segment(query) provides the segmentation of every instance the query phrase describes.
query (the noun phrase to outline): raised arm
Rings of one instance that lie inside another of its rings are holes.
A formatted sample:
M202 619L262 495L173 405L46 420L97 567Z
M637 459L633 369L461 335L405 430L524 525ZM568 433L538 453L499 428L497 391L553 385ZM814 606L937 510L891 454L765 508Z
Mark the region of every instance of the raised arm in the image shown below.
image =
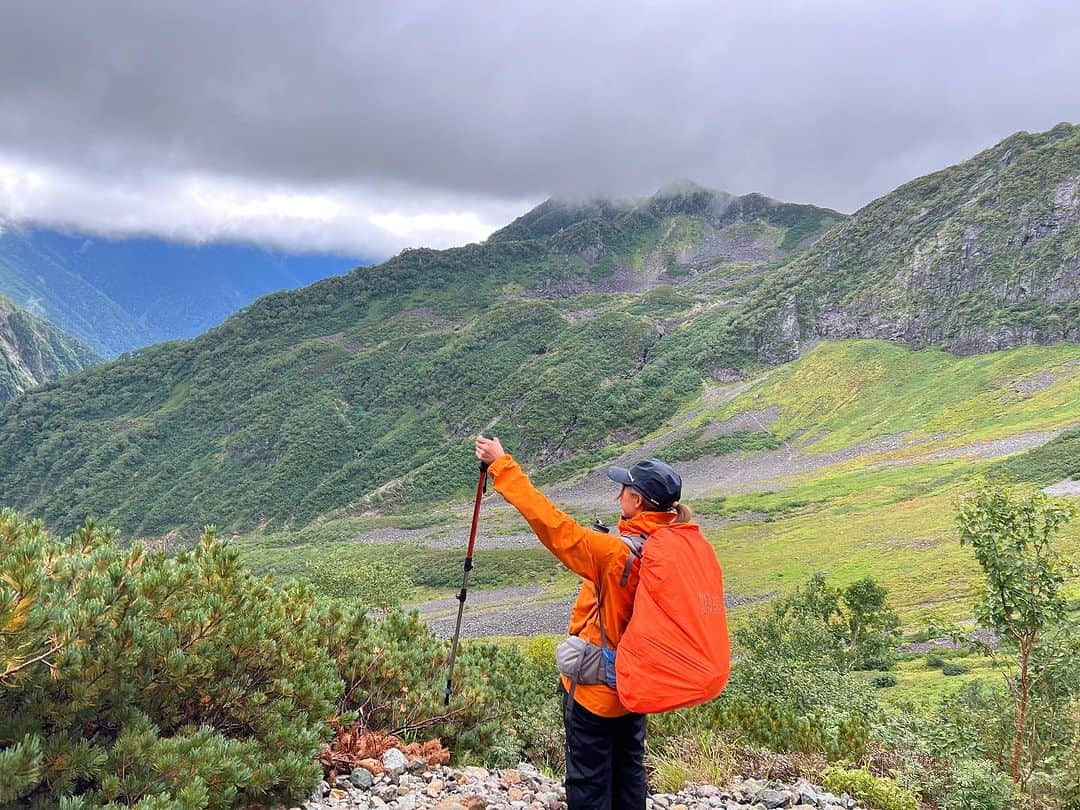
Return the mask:
M589 581L598 582L604 563L623 548L621 540L577 523L572 517L559 509L541 492L531 482L514 459L504 452L498 440L478 437L476 441L476 454L479 459L488 463L495 489L522 514L541 542L568 568Z

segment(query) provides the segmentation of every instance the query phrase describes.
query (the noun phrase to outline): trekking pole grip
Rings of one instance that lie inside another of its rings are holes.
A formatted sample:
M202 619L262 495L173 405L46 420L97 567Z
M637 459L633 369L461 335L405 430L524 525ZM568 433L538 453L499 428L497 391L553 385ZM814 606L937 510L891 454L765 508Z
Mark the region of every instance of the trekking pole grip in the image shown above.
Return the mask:
M482 491L485 496L488 491L488 480L487 471L491 463L480 461L480 474L482 477ZM490 440L495 438L489 431L481 431L481 437Z

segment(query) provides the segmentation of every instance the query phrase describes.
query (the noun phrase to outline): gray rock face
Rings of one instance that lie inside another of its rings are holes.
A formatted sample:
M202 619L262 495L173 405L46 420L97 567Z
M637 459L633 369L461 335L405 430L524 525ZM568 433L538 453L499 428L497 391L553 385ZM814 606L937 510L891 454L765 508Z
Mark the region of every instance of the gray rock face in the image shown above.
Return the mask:
M962 164L916 180L867 205L790 264L776 270L785 283L774 301L762 301L759 319L748 326L756 333L754 344L765 362L783 362L799 355L800 345L816 339L871 338L897 341L919 348L935 344L960 355L989 352L1025 345L1080 340L1080 128L1068 125L1035 135L1021 133ZM798 323L792 321L794 296L798 296Z

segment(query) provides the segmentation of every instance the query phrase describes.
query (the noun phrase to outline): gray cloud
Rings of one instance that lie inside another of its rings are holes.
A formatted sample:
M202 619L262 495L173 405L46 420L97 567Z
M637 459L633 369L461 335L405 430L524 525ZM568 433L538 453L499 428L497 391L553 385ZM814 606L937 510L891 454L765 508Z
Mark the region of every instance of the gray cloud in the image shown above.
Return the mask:
M200 178L211 187L338 200L342 214L327 225L322 242L395 245L382 226L354 224L372 212L404 216L473 214L484 227L501 225L500 217L554 193L645 193L678 176L709 185L852 210L916 175L956 162L1020 129L1039 130L1080 116L1080 5L1064 2L818 2L735 0L728 2L461 3L290 2L132 3L74 1L0 4L0 154L11 173L29 165L67 178L68 187L106 182L108 205L144 198L147 215L129 229L161 230L154 217L178 216L152 199ZM17 206L26 195L8 190L6 214L79 224L132 216L122 210L79 213L93 188ZM298 243L313 238L277 217L278 241ZM192 224L182 235L222 233L204 224ZM244 234L243 216L230 227Z

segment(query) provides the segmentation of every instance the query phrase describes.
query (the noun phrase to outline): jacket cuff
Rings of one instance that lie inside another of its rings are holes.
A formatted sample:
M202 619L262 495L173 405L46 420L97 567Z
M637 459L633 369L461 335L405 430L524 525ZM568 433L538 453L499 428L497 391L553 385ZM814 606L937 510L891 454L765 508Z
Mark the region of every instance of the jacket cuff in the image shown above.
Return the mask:
M502 472L515 466L516 463L510 454L507 453L494 460L489 466L488 471L491 476L496 477Z

